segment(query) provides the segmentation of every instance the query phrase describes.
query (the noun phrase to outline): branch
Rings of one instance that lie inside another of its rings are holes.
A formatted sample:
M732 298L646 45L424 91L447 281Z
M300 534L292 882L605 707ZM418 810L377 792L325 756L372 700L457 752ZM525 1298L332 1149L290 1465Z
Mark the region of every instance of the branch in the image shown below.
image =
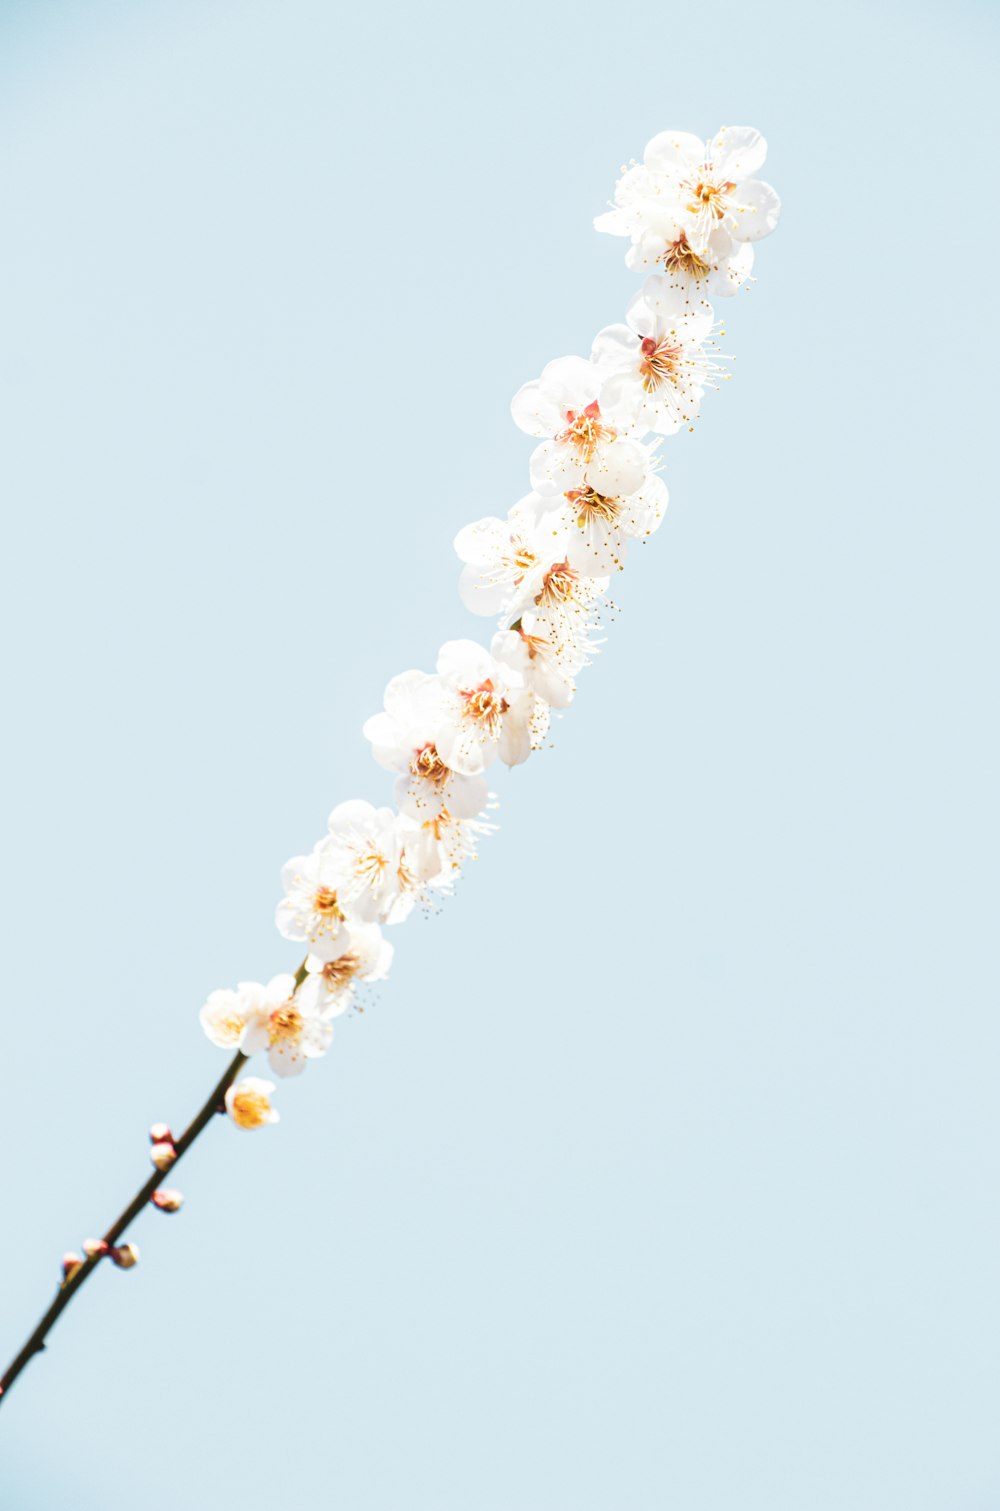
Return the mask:
M105 1256L151 1199L164 1178L162 1170L156 1169L103 1236L103 1247L97 1252L91 1253L61 1285L54 1300L25 1344L0 1380L0 1405L7 1398L10 1388L34 1355L44 1350L47 1336L59 1317ZM239 1050L198 1113L174 1144L176 1158L170 1168L183 1156L217 1113L225 1112L225 1095L248 1057Z

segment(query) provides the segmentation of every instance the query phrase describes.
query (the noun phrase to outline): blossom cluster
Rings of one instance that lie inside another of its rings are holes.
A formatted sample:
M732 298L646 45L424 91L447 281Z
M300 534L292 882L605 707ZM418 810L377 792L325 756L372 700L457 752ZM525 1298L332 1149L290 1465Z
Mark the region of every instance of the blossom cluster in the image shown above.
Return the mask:
M750 276L754 243L776 228L780 206L775 190L755 177L766 157L765 139L751 127L727 127L706 143L684 132L661 132L648 143L643 161L622 169L611 208L595 220L596 229L629 238L626 264L648 274L620 322L598 331L588 356L558 357L512 398L513 421L537 443L529 461L529 491L505 513L468 523L455 538L461 599L470 611L496 623L488 646L462 638L442 645L434 671L406 670L388 682L382 709L363 726L376 763L395 775L393 807L354 800L336 806L321 840L285 865L277 929L306 952L297 972L212 993L200 1015L212 1043L248 1054L264 1050L275 1076L293 1076L330 1047L335 1019L349 1009L359 987L386 978L394 949L381 932L449 890L492 824L489 773L495 762L517 766L543 745L552 712L566 709L575 696L578 677L600 648L599 606L635 542L644 542L662 522L669 495L661 474L661 441L695 421L705 392L723 375L710 296L732 296ZM273 1083L249 1078L230 1088L226 1106L238 1127L253 1128L277 1119L269 1101Z

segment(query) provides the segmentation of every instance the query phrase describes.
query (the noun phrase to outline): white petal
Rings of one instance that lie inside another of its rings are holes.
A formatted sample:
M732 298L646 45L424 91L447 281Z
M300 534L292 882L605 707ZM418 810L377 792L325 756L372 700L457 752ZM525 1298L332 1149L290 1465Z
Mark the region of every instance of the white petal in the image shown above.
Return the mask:
M329 816L328 824L331 834L337 836L356 829L367 830L375 817L376 811L368 801L354 799L346 801L336 806Z
M718 175L736 183L752 178L762 167L766 157L767 145L761 133L753 127L723 127L708 145L708 156Z
M471 776L481 775L492 762L496 754L495 743L481 741L475 729L469 725L456 722L441 728L436 743L440 758L454 771Z
M780 215L780 199L772 187L760 180L752 180L740 185L731 198L731 213L727 220L732 234L737 240L744 242L754 242L768 235L776 228Z
M485 579L480 568L470 565L463 568L459 581L459 591L462 603L473 613L480 616L495 618L502 610L511 590L511 583L502 581L492 582Z
M460 560L466 564L481 565L492 562L500 552L510 533L508 523L496 517L485 517L467 525L454 538L454 548Z
M626 440L617 440L610 444L599 447L593 461L587 469L588 480L597 492L612 498L636 492L642 485L649 471L649 460L646 452L636 443Z
M511 414L518 427L530 435L538 437L554 434L558 428L560 417L550 398L543 390L540 381L536 379L524 384L514 396L511 402Z
M510 709L504 718L499 744L499 756L509 768L527 760L531 752L531 734L527 707L523 712Z
M491 677L495 670L493 660L483 647L470 640L454 640L446 643L441 647L437 662L438 673L453 687L465 690L476 688ZM447 765L453 764L446 760Z
M306 1059L301 1050L279 1043L271 1046L268 1056L268 1064L273 1073L282 1078L300 1074L306 1069Z
M591 354L592 362L614 370L631 366L636 360L639 342L634 330L623 324L615 324L603 328L594 339ZM602 413L604 408L604 390L602 386L600 400Z
M673 175L704 162L705 150L703 142L692 134L684 132L665 131L656 135L647 143L644 154L644 165L655 172Z

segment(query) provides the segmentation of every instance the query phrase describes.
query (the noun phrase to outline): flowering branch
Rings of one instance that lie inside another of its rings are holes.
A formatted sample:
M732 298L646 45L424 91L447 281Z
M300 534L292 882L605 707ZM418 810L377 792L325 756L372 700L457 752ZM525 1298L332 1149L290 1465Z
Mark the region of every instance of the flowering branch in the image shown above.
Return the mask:
M269 1100L274 1083L236 1076L251 1053L264 1052L275 1076L295 1076L330 1048L336 1018L352 1007L358 986L385 979L394 953L381 928L403 922L416 906L450 890L481 837L494 829L487 771L496 763L519 765L544 745L551 719L574 701L577 679L601 646L599 607L630 549L656 532L668 507L659 447L697 417L704 393L726 375L715 350L715 315L707 297L731 297L749 280L756 242L776 228L781 207L775 190L755 177L766 157L766 142L753 127L728 127L706 142L684 132L662 131L647 144L643 162L622 170L611 208L595 220L596 229L629 238L626 265L648 275L621 322L598 331L588 356L559 357L517 392L510 407L515 424L537 442L529 463L530 492L506 512L467 524L453 542L463 566L458 590L466 607L497 625L488 648L468 639L442 645L434 673L406 670L388 682L383 709L363 725L377 764L395 775L395 808L352 799L333 808L324 837L284 867L276 921L279 933L309 950L297 972L210 993L199 1018L209 1040L236 1055L201 1111L176 1144L154 1128L152 1159L160 1172L182 1155L217 1112L226 1110L239 1128L253 1129L278 1120ZM64 1280L56 1299L0 1384L4 1392L45 1342L47 1332L103 1256L129 1268L138 1251L117 1241L147 1201L169 1212L181 1205L179 1193L158 1189L154 1174L103 1238L64 1260Z

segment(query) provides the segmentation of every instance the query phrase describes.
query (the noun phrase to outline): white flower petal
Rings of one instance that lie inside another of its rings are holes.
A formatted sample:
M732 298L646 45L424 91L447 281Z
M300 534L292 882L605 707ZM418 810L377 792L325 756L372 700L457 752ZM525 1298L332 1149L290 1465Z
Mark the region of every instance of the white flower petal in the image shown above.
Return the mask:
M766 158L767 144L761 133L753 128L740 126L722 128L708 145L708 157L715 171L720 177L738 184L758 173Z
M731 197L731 214L727 221L733 237L742 242L754 242L770 234L776 228L780 215L780 199L772 187L760 180L751 180L740 185Z
M703 141L688 132L664 131L656 135L647 143L644 154L644 166L656 173L674 175L687 172L690 168L703 162L705 158L705 147Z

